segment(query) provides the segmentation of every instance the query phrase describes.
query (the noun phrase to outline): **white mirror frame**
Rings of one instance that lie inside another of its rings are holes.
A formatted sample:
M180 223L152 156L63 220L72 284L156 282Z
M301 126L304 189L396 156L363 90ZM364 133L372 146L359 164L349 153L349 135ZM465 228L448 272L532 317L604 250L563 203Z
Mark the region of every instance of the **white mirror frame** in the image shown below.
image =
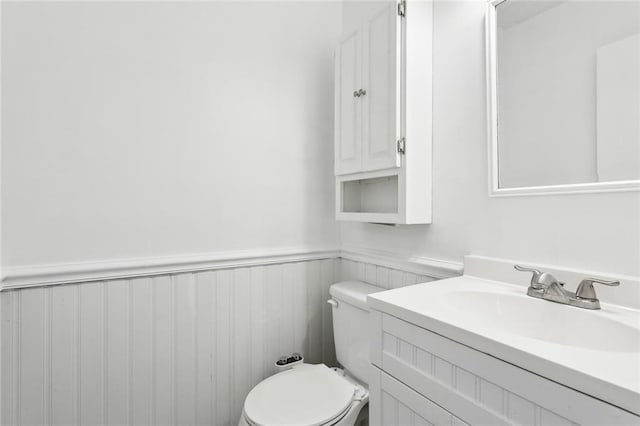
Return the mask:
M498 5L507 0L490 0L487 4L487 10L485 22L486 28L486 52L488 133L488 142L489 197L516 196L551 195L589 193L640 191L640 180L601 182L523 187L505 188L499 188L497 116L497 16L496 9Z

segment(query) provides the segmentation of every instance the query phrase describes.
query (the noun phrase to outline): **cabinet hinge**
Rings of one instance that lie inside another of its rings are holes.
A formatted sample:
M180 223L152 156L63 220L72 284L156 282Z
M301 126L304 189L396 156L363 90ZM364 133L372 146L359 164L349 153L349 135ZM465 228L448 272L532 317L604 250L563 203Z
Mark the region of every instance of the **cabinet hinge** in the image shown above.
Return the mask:
M398 140L397 141L397 152L401 154L405 154L405 138L403 137Z
M406 4L405 0L400 0L398 4L397 5L397 10L398 16L403 17L405 17L406 13Z

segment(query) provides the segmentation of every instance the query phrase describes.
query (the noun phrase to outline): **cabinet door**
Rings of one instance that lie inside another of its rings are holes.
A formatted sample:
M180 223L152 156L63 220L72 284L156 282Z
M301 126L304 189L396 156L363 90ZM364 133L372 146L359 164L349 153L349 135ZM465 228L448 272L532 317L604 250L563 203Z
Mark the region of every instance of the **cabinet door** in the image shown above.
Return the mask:
M401 18L397 15L396 3L392 2L370 18L365 25L363 31L363 80L362 85L367 94L362 97L363 118L362 153L363 171L391 168L400 166L400 156L397 150L397 140L401 137L402 109L400 80L401 68Z
M469 425L457 417L387 374L372 366L370 372L370 391L369 410L371 426L406 426L410 425L423 426L467 426Z
M370 311L372 372L379 371L376 365L382 369L379 388L386 389L401 402L415 410L423 404L410 404L409 394L400 390L398 383L471 425L505 426L510 425L595 425L620 426L640 425L640 417L615 406L469 347L385 313ZM372 380L376 377L371 373L370 386L370 407L379 407L370 412L373 420L376 414L381 421L370 423L387 426L393 423L385 420L384 414L394 413L393 404L385 403ZM426 413L420 415L435 424Z
M357 31L346 38L339 44L336 52L335 89L335 175L359 172L362 168L362 129L361 124L362 106L361 97L354 95L361 87L362 45L361 32Z

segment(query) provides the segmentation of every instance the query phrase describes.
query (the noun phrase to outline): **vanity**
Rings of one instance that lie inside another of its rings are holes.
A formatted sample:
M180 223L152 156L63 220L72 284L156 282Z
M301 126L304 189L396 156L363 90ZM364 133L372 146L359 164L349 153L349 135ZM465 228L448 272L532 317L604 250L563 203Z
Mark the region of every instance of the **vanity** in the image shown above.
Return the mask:
M373 425L412 425L416 424L483 425L635 425L640 424L640 314L639 309L602 302L602 309L585 309L527 296L528 277L512 269L514 263L475 256L466 256L464 276L377 293L369 296L371 328L370 418ZM623 277L621 286L615 289L623 293L620 297L635 297L639 283L636 278ZM580 273L567 271L553 271L573 289Z

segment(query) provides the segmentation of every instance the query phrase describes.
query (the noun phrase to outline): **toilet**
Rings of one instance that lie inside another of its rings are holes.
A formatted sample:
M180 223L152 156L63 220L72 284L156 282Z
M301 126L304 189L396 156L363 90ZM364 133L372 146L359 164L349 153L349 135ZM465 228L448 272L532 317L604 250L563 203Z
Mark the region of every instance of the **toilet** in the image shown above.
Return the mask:
M367 295L384 289L357 281L345 281L331 285L330 290L333 322L334 338L337 360L345 369L331 368L323 364L300 364L265 379L252 389L245 400L239 426L303 426L354 425L369 399L368 384L369 365L368 310L366 302Z

